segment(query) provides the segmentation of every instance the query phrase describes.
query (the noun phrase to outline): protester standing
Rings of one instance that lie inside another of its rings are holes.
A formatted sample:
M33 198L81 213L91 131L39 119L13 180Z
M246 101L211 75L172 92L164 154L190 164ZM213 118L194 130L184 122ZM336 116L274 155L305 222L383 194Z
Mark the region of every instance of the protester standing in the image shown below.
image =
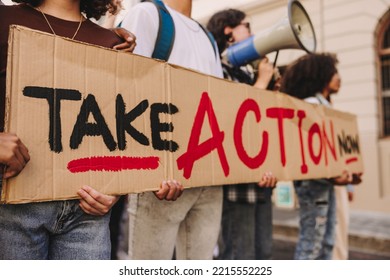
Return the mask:
M361 174L352 174L344 170L340 176L330 179L323 179L294 181L295 190L298 197L300 209L299 208L300 222L299 237L295 253L295 259L331 259L334 244L336 217L336 202L334 189L334 185L357 184L361 182ZM308 54L299 58L288 66L283 75L281 86L281 91L311 103L318 104L329 107L331 106L331 95L335 94L339 91L341 80L336 66L338 61L335 55L327 53L317 53L315 54Z
M222 191L221 187L202 187L185 190L179 200L172 202L159 200L151 193L146 193L139 195L130 195L129 206L130 225L129 238L129 258L134 259L172 259L176 244L176 259L211 259L214 247L217 241L221 213ZM213 76L222 77L222 71L219 60L207 35L196 21L191 19L192 0L168 0L163 2L173 19L175 30L175 38L171 53L168 61L175 64L194 69ZM137 36L137 45L134 52L144 56L151 57L155 46L159 25L159 18L157 8L153 3L147 2L135 5L124 18L121 26L129 30Z
M0 205L0 259L110 259L110 246L108 225L111 208L119 197L101 194L89 186L82 186L78 193L82 199L11 205ZM10 162L2 162L8 166L3 177L9 177L17 174L29 159L27 149L22 145L20 140L13 133L4 133L4 119L5 83L9 26L13 24L22 25L34 29L92 44L110 48L120 45L123 41L112 32L93 23L88 18L93 18L97 19L109 9L113 12L118 8L112 1L97 1L75 0L70 1L54 0L18 0L19 5L5 6L0 6L0 132L0 139L9 138L11 142L17 142L13 147L18 147L19 153L14 149L14 156L19 162L19 168L14 168Z
M268 179L261 184L255 183L248 183L223 186L223 201L222 224L219 246L219 259L271 259L272 253L272 190L276 183L276 178L270 173L266 173ZM252 36L250 28L250 24L245 13L239 10L229 9L215 13L210 19L207 25L207 29L212 33L218 45L220 54L224 52L231 44L238 43ZM232 66L226 58L222 58L222 65L225 79L252 85L260 89L267 89L274 75L275 71L273 65L269 63L268 58L263 58L256 69L250 64L239 67Z

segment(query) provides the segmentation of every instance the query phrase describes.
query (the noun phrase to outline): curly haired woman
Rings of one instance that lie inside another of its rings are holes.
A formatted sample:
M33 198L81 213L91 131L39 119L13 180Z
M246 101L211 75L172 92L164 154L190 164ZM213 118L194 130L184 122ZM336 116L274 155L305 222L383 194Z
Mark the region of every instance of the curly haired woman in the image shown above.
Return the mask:
M110 210L119 197L101 194L89 186L83 186L78 193L82 199L13 205L0 205L0 259L110 259L110 237L109 230ZM8 168L3 177L9 177L17 175L27 163L29 159L28 151L17 137L10 133L3 133L4 123L5 83L9 26L15 24L96 45L111 48L121 43L121 39L113 32L103 28L90 21L89 18L99 19L108 10L114 13L117 8L114 0L18 0L19 5L7 6L0 5L0 144L3 138L12 138L16 143L18 153L10 157L19 164L12 165L2 161Z
M345 171L338 177L329 179L325 178L321 179L294 181L295 190L298 197L300 207L299 211L300 219L299 239L298 240L295 253L295 259L303 259L307 260L316 259L331 259L334 245L335 236L336 214L336 202L334 185L358 184L361 180L361 174L352 174ZM334 54L326 53L316 53L302 56L288 66L283 76L281 86L281 91L310 103L320 104L324 106L331 107L331 95L338 92L341 84L341 80L337 68L338 60Z

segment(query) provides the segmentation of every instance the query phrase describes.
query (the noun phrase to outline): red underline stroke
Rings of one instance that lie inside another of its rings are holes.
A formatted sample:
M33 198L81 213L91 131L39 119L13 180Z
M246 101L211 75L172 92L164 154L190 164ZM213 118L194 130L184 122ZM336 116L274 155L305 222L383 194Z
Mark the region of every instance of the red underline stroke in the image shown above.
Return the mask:
M357 157L353 157L353 158L346 159L345 163L346 161L346 164L348 164L358 161L358 158Z
M125 170L153 170L159 168L159 157L137 157L115 156L95 156L91 157L76 159L72 160L68 163L67 168L71 173L76 173L92 171L104 172L105 171L112 171L117 172Z

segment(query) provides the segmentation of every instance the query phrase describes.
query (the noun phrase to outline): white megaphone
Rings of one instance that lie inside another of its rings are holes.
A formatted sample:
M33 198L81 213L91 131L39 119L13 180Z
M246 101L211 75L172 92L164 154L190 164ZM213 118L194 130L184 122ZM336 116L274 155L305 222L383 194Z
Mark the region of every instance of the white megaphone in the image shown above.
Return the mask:
M315 52L316 48L316 39L313 26L307 13L301 4L301 3L295 0L290 0L288 4L288 17L285 17L270 28L243 41L234 44L228 48L223 55L234 66L238 66L245 65L255 60L265 56L266 54L283 49L302 49L308 52Z

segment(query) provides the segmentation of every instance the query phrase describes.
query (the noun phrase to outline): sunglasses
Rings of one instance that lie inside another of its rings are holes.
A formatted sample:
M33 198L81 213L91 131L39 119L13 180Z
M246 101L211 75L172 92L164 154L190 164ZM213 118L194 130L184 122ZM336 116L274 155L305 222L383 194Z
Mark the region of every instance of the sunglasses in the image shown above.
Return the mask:
M239 25L243 25L244 26L249 30L250 30L250 23L248 22L242 22L244 23L240 23Z

